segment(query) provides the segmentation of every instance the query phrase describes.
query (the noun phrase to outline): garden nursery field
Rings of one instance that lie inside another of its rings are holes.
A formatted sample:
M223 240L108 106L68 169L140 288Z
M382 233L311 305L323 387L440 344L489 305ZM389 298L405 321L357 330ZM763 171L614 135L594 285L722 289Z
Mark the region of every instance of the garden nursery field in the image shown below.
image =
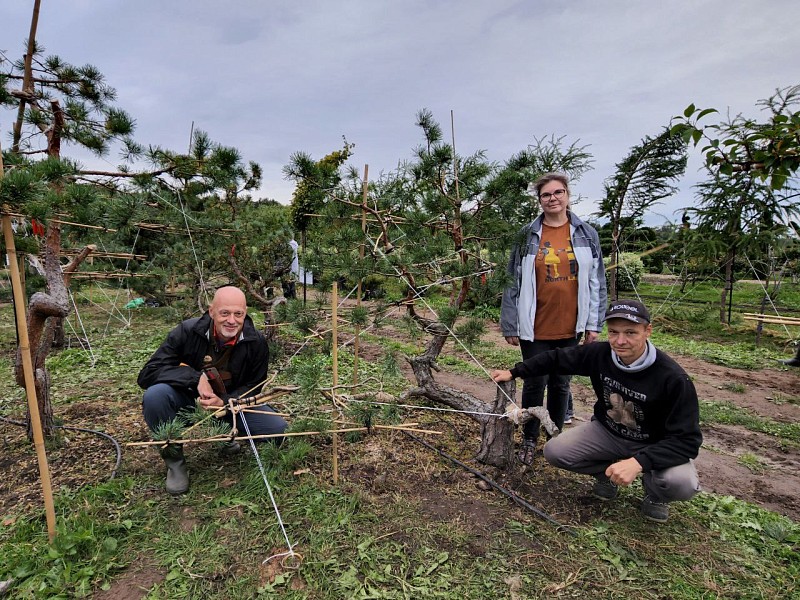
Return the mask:
M720 328L711 290L696 289L677 302L664 282L640 288L655 315L654 344L674 356L693 378L700 400L704 443L697 461L703 492L689 502L675 504L668 524L644 522L637 508L643 491L637 482L612 503L600 503L590 495L588 478L555 470L538 455L532 468L497 470L473 461L480 442L479 425L464 414L384 405L370 415L374 423L407 423L430 434L377 428L337 436L338 481L334 483L331 434L289 438L279 450L268 444L258 447L280 520L250 448L226 458L217 444L186 444L192 484L188 494L173 499L163 489L163 464L153 448L125 445L150 439L141 416L136 374L167 332L182 316L169 305L114 312L113 292L91 286L75 294L83 330L68 337L72 347L52 354L48 360L58 435L46 445L56 497L57 537L49 546L35 454L18 422L25 420L25 395L13 382L12 368L16 344L11 305L0 306L2 365L0 485L0 597L19 598L539 598L794 598L800 593L800 371L776 362L792 355L792 331L773 326L755 347L753 325L735 317L731 326ZM289 416L291 431L330 430L333 405L319 390L331 386L331 346L313 350L297 326L280 325L271 361L272 385L295 384L301 388L273 404ZM411 385L414 378L404 358L421 352L423 341L392 312L360 335L359 380L394 396ZM504 343L494 316L484 309L485 333L467 350L449 340L439 360L437 380L491 402L496 390L483 369L508 367L518 360L515 349ZM342 329L337 361L339 381L353 380L352 332ZM592 392L578 377L572 381L578 423L590 417ZM737 303L758 298L758 286L737 282ZM430 445L481 473L507 494L435 451ZM343 417L357 423L364 417L352 404ZM310 300L330 301L327 295L310 289Z

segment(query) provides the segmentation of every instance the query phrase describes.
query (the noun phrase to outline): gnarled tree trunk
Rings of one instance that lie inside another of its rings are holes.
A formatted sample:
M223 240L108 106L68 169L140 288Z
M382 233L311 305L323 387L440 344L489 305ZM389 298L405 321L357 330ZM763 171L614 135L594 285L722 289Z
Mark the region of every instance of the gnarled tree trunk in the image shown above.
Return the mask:
M27 323L34 372L36 392L44 437L52 436L54 429L53 413L50 398L50 377L45 365L46 358L52 348L57 328L69 312L68 285L72 273L76 271L81 262L94 250L95 246L86 246L63 270L59 259L61 246L61 233L60 224L51 221L48 225L45 238L45 258L44 265L47 291L34 293L29 301ZM17 384L24 388L25 384L21 353L18 348L15 365L15 377ZM28 436L32 440L32 432L29 424Z

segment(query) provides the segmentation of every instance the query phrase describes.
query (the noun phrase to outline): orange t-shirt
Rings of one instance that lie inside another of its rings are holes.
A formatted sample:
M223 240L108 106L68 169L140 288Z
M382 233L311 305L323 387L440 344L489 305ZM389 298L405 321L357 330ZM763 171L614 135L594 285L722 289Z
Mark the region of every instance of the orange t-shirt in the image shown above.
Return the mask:
M572 338L576 333L578 298L578 264L573 251L570 236L570 225L567 221L563 226L553 227L543 224L539 249L535 261L536 293L536 304L534 328L534 338L548 340Z

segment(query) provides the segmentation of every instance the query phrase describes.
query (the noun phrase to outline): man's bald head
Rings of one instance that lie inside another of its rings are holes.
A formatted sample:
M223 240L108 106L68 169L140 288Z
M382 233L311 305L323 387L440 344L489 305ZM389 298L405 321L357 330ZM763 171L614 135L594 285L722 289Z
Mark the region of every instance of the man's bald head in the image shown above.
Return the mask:
M234 286L225 286L217 289L211 302L211 306L219 305L220 304L233 302L240 303L246 307L246 298L244 293L238 288Z
M209 313L214 323L217 338L226 343L235 338L241 333L247 312L247 308L245 295L239 288L232 286L225 286L216 291L209 309Z

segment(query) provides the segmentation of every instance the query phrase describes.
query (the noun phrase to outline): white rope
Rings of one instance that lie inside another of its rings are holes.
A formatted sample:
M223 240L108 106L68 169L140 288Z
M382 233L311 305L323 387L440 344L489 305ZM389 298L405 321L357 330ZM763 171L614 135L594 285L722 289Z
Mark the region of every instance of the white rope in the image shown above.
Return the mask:
M385 253L376 245L376 249L395 271L400 279L414 292L414 296L422 301L422 302L453 338L463 349L473 361L486 375L510 402L517 406L517 402L509 396L505 390L496 382L491 377L489 372L471 352L467 347L446 324L442 322L437 313L429 303L425 299L411 284L398 268L389 261ZM372 241L365 230L364 235L371 244Z
M358 285L356 285L356 286L352 288L350 292L344 297L343 297L339 303L338 302L337 308L341 308L346 300L358 289Z
M293 544L289 540L283 520L271 487L267 478L265 470L251 433L247 420L243 411L238 413L248 437L250 437L249 442L263 480L267 490L281 530L286 543L288 552L272 556L261 563L264 564L273 558L284 555L289 556L294 556Z
M117 292L112 303L112 309L116 310L125 318L119 310L118 307L118 300L123 284L123 280L120 280L118 286ZM137 227L136 235L131 248L130 253L132 257L135 253L135 249L141 229ZM130 257L126 260L124 272L128 273L131 258ZM111 317L109 317L104 332L104 336L110 324ZM127 328L131 325L132 319L125 319ZM130 301L130 294L128 294L128 298Z
M117 314L115 314L94 301L89 297L82 293L78 292L82 297L103 311L110 315L104 331L104 337L110 323L111 319L114 318L124 323L126 327L130 326L130 320L128 319L117 309ZM98 285L94 289L101 292L109 302L112 302L112 307L114 309L113 302L103 287Z
M180 190L177 193L178 200L180 204L182 214L185 222L187 233L192 251L196 264L200 280L201 290L205 296L206 304L210 304L209 300L208 291L205 282L200 261L195 248L186 212L182 200Z
M206 304L209 304L208 292L203 275L200 261L195 248L189 224L190 215L187 215L185 208L183 204L180 191L176 191L176 193L180 206L179 208L157 193L153 195L166 204L175 209L180 211L183 216L192 251L195 261L200 281L201 288L205 296ZM199 221L191 217L192 221L199 225Z
M97 359L94 353L87 333L82 320L76 303L75 302L74 296L68 287L69 297L72 303L78 323L79 323L84 336L87 348L91 357L91 365L92 369L96 365ZM76 336L78 335L73 326L67 321ZM84 344L81 342L82 350Z

